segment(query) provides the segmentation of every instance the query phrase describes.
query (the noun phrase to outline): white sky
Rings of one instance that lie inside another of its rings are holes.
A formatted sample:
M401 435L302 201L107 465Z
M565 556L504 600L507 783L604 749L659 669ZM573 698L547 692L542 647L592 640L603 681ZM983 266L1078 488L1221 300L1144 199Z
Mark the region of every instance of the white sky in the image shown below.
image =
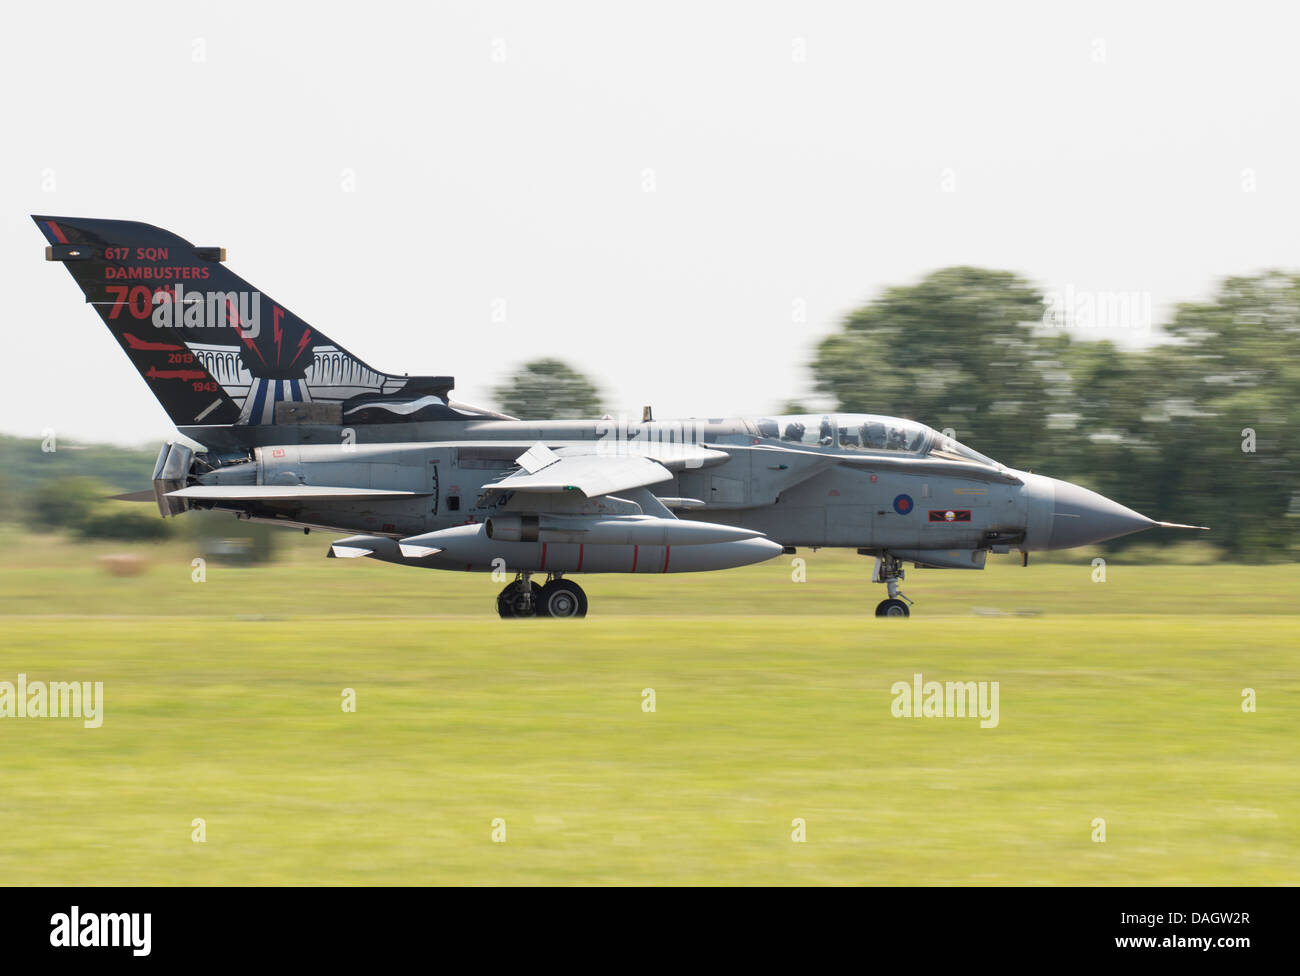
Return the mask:
M1061 4L601 3L266 4L260 3L27 3L7 5L0 43L0 183L6 311L0 431L139 443L168 435L168 420L62 267L42 261L43 242L28 213L140 219L229 250L228 266L380 370L457 376L456 398L489 404L491 388L520 361L548 354L567 359L599 380L614 410L653 404L657 417L759 413L809 393L812 347L856 304L938 267L961 262L1018 271L1048 290L1148 292L1158 321L1175 301L1205 297L1223 275L1296 266L1300 160L1299 18L1282 4ZM491 322L496 299L505 300L506 323ZM806 322L791 321L794 301L806 302ZM355 171L356 192L342 191L344 169ZM655 192L643 192L644 170L654 170Z

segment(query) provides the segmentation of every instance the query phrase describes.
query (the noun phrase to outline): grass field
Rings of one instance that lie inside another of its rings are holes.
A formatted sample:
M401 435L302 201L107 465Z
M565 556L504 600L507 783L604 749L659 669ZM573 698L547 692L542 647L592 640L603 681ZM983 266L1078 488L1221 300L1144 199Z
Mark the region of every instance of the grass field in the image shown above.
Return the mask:
M807 582L792 582L790 557L726 574L584 578L593 609L586 621L497 620L491 579L322 558L328 536L295 537L282 562L254 570L208 565L206 582L191 582L191 553L179 542L146 549L148 571L132 578L108 576L97 557L117 548L9 533L0 540L0 679L104 681L104 725L87 730L79 719L0 719L5 788L0 796L0 882L12 884L469 883L1296 884L1300 879L1300 663L1300 567L1108 566L1106 583L1093 583L1090 562L1022 567L1006 556L981 573L910 571L903 591L918 602L910 621L873 618L881 588L866 583L870 560L839 552L805 553ZM976 718L893 718L891 686L920 672L929 681L999 681L999 725L983 729ZM1242 712L1242 689L1256 689L1258 712ZM343 688L356 690L356 713L341 710ZM806 821L806 843L791 842L794 818ZM206 843L192 842L193 819L206 821ZM505 820L506 843L493 843L493 819ZM1093 842L1094 818L1106 820L1106 842ZM655 712L642 711L643 689L654 689Z

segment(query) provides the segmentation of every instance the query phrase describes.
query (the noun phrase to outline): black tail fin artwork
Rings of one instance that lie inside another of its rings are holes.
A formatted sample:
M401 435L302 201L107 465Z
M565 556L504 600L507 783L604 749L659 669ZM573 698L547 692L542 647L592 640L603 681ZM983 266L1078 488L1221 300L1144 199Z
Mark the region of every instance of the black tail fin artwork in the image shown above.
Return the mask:
M396 376L374 369L226 268L224 248L198 247L170 232L142 222L32 215L47 240L46 260L63 262L176 426L261 425L291 422L341 425L473 418L484 412L452 406L448 398L453 378Z

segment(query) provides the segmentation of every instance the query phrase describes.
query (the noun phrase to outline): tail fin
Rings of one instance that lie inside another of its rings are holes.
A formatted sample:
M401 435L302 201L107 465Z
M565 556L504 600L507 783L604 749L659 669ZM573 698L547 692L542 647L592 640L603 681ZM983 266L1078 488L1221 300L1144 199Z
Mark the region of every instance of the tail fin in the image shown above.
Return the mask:
M33 215L47 241L46 260L63 262L172 420L179 427L292 423L352 424L405 422L434 419L466 419L469 414L449 404L452 377L400 377L375 370L223 266L224 248L198 247L171 232L140 222Z

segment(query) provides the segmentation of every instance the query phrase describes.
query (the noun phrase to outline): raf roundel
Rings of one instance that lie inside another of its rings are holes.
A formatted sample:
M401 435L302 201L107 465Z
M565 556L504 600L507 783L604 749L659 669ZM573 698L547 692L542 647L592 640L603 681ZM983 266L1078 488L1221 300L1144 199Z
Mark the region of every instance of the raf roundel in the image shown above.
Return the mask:
M903 515L910 514L914 506L913 500L910 495L904 494L899 494L893 501L893 507L896 513Z

